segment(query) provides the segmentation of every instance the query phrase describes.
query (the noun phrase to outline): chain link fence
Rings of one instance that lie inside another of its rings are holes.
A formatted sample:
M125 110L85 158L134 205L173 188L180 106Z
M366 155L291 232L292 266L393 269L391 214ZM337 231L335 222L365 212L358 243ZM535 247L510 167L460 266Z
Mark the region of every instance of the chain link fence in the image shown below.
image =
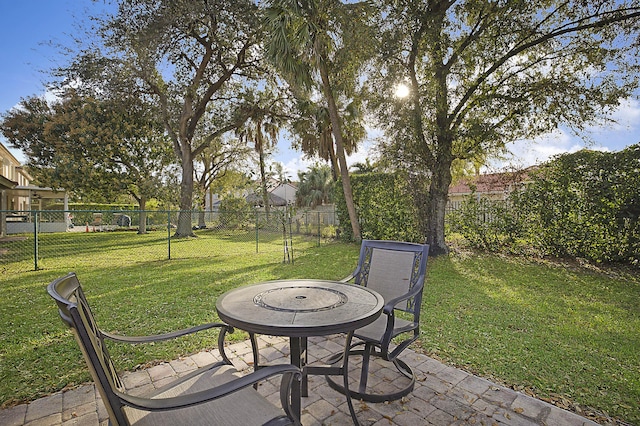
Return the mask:
M190 218L194 238L175 238L176 227L181 211L94 210L0 211L0 222L2 226L0 237L0 267L4 270L35 270L50 267L60 256L70 256L79 252L90 252L91 262L121 265L135 262L172 259L203 258L242 253L273 253L274 261L294 262L296 249L317 246L336 237L337 217L335 211L306 211L287 209L273 209L268 213L256 210L230 211L192 211L182 215Z

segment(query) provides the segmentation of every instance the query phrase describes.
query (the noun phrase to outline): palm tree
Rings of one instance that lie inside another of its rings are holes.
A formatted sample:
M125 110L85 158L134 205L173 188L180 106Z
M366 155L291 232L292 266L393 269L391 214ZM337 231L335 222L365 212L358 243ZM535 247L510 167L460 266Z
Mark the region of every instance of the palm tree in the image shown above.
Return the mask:
M336 58L335 41L339 38L345 42L356 39L345 33L338 37L331 31L343 31L347 28L355 28L351 25L355 19L355 13L348 16L350 8L335 0L311 0L301 3L294 0L271 0L266 11L266 22L267 34L266 47L267 55L280 71L285 79L298 89L303 88L310 89L313 84L312 70L320 76L319 85L326 103L337 160L354 239L358 242L361 238L360 228L355 208L345 152L345 141L343 137L343 124L339 113L335 96L335 87L338 81L342 89L346 92L355 85L355 74L348 75L346 71L341 79L330 74L331 58Z
M355 174L360 174L376 172L377 168L376 164L372 164L369 159L370 158L366 158L364 163L360 162L352 165L352 169L353 169Z
M292 124L293 131L299 140L299 148L310 157L318 157L328 162L331 166L332 178L337 182L340 169L338 163L329 112L327 107L308 100L299 102L300 116ZM352 101L342 112L341 116L343 124L343 142L346 155L350 155L357 151L357 145L364 137L366 133L357 107Z
M238 133L240 140L248 143L252 143L255 151L258 155L259 159L259 166L261 182L261 189L266 215L269 216L270 209L269 196L267 189L267 185L265 167L265 156L268 155L267 151L274 147L277 143L277 139L279 132L279 120L272 115L268 115L263 112L258 112L250 117L243 127L239 129Z
M289 183L290 179L285 170L284 167L283 163L279 162L275 162L272 166L273 166L273 172L279 184Z
M298 190L296 194L296 204L300 207L308 207L315 208L316 206L330 203L332 199L333 182L330 169L327 165L322 166L318 165L313 167L307 172L298 172L299 183Z

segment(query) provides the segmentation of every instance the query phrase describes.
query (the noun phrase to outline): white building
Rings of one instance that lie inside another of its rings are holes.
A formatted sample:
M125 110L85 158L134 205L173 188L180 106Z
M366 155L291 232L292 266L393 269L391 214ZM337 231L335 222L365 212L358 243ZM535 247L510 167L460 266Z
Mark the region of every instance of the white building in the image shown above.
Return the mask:
M42 210L46 209L47 202L53 201L57 202L62 201L64 205L64 210L67 211L68 198L65 190L56 190L49 188L42 188L30 185L33 179L10 151L0 142L0 160L2 167L0 171L0 237L9 234L27 232L33 228L30 223L30 212L34 210ZM62 220L56 230L66 230L66 220Z
M290 183L281 183L273 188L269 193L279 197L287 201L287 205L295 205L296 198L297 188L296 186Z

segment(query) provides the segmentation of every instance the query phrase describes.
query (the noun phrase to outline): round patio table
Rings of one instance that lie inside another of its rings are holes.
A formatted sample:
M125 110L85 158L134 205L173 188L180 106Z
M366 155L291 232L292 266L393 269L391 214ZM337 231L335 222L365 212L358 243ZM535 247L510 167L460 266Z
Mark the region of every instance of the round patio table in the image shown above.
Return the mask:
M373 322L380 316L384 303L383 297L376 292L365 287L336 281L303 279L270 281L242 287L227 292L217 299L216 308L220 319L230 325L250 333L254 350L254 367L258 368L257 347L254 334L262 334L276 336L285 336L290 338L291 363L302 369L303 379L301 383L294 384L292 391L292 408L299 417L301 410L301 396L308 396L306 374L343 375L345 386L348 390L348 353L354 331ZM347 333L342 366L306 366L307 337L329 334ZM354 424L358 423L349 392L345 392Z

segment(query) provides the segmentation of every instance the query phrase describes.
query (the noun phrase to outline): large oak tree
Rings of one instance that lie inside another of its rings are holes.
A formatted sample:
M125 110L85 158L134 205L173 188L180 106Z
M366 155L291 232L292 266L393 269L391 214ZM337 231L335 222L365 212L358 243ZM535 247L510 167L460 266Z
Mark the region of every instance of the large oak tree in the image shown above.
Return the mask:
M579 133L590 122L612 110L638 86L638 42L640 7L636 1L605 0L585 1L563 0L532 1L458 0L380 0L378 72L371 74L372 92L377 98L372 104L389 138L382 150L396 167L406 170L420 216L421 231L434 254L447 252L444 231L445 211L453 161L477 158L486 152L496 152L510 142L543 134L563 125ZM407 99L392 99L392 87L403 81L411 88Z
M21 149L27 157L27 165L39 184L56 188L63 188L78 197L93 200L111 201L120 195L127 194L136 199L143 213L147 199L162 198L169 177L166 173L173 160L170 146L150 106L140 102L140 98L101 99L79 94L76 90L67 89L58 100L48 101L42 98L32 97L23 100L18 107L5 114L0 129L11 145ZM140 214L139 233L146 233L146 215Z
M245 94L256 88L256 80L262 72L260 63L258 6L252 1L192 0L120 0L117 14L102 21L98 33L104 46L103 55L117 62L137 84L141 94L153 100L159 109L166 133L172 141L173 149L182 170L180 188L180 213L175 237L193 236L191 225L191 211L193 207L194 175L194 161L211 143L222 135L239 127L251 114L251 107L245 103ZM208 126L200 126L201 121L206 121Z

